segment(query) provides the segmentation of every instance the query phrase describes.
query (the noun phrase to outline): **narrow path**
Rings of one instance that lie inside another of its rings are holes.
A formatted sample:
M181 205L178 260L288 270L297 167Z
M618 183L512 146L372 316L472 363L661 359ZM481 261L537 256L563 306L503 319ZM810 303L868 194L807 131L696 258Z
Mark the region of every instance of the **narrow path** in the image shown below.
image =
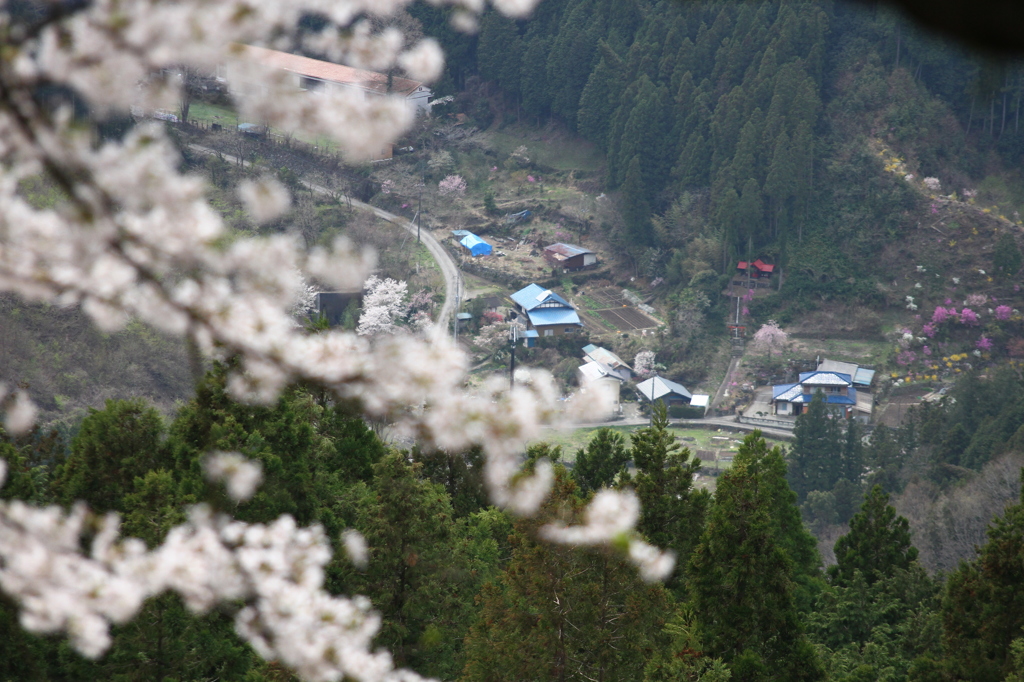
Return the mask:
M427 230L421 230L420 238L441 270L445 283L445 299L437 318L437 324L443 329L447 329L456 307L456 301L462 298L462 279L457 265L451 256L434 236ZM365 203L353 198L337 194L340 200L353 207L373 213L378 217L410 232L413 236L417 236L417 226L404 218ZM214 155L219 155L230 162L244 166L249 165L248 161L240 160L234 156L195 144L189 144L190 148L199 152ZM301 184L314 192L325 195L332 195L329 191L322 187L300 179Z
M738 367L741 357L732 357L726 372L722 383L719 387L708 409L717 409L723 400L732 375Z

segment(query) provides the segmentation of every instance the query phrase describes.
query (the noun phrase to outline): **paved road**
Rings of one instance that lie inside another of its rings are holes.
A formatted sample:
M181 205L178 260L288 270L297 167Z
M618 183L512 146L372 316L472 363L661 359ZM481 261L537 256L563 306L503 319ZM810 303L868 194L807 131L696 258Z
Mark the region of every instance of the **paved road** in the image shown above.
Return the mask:
M437 318L437 324L447 330L456 306L456 301L462 298L462 279L457 265L451 256L434 236L427 230L422 230L421 239L439 267L445 280L445 299ZM417 232L417 226L404 218L365 203L350 197L339 196L339 200L353 207L373 213L382 219L403 228L415 236ZM189 147L199 152L210 154L219 154L225 159L236 164L248 165L249 162L241 161L236 157L202 146L193 144ZM320 186L302 180L302 185L319 194L330 195L333 193Z

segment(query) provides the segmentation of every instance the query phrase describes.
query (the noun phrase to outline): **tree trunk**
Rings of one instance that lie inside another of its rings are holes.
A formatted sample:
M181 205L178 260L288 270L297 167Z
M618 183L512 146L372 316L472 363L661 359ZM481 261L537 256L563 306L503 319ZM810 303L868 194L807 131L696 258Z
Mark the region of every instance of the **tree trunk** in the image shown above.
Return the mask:
M901 28L898 22L897 25L897 47L895 64L895 68L894 70L899 68L901 48Z
M1003 96L1002 109L1002 118L1001 123L1000 138L1001 138L1005 129L1006 117L1007 94L1004 90Z
M973 115L975 103L975 96L972 95L971 106L968 124L966 134L969 135L972 125L973 119Z

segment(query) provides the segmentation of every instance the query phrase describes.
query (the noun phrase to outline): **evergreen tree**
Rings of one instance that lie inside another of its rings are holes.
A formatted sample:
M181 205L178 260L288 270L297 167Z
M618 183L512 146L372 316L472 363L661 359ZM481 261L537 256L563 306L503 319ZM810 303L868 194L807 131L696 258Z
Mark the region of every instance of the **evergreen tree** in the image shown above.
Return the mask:
M769 449L756 431L744 440L731 469L720 477L703 536L691 559L689 570L689 585L708 654L720 657L728 663L738 680L822 680L822 671L812 648L803 635L794 599L793 562L780 541L779 521L773 518L780 505L779 492L785 489L784 466L779 448Z
M837 420L831 415L822 393L818 391L813 397L805 412L797 417L794 433L794 441L790 456L789 482L801 503L810 491L815 490L830 491L839 477L839 467L842 450Z
M459 574L465 575L457 554L450 500L442 487L419 478L420 465L407 463L404 454L392 452L374 466L374 477L369 486L355 488L354 527L363 534L371 553L366 573L358 573L344 560L336 560L332 566L332 588L369 596L383 620L377 641L391 652L402 666L409 666L428 675L451 677L459 670L461 641L465 631L464 606L470 595L458 596Z
M161 466L164 456L163 439L165 428L162 417L154 408L141 399L127 400L109 400L103 410L90 410L72 444L68 459L57 473L56 489L58 498L67 506L78 500L85 501L93 511L127 511L123 504L123 498L135 479Z
M577 450L574 467L572 471L573 477L580 492L585 495L604 487L611 487L629 459L623 436L618 432L606 427L598 430L591 439L586 448Z
M868 586L900 569L906 570L915 562L918 552L911 544L909 524L906 518L896 515L895 509L888 505L889 496L877 484L867 495L861 509L851 520L849 533L839 538L835 546L837 565L830 567L829 576L834 583L848 584L852 581L855 572L861 573Z
M577 119L577 125L580 135L594 142L603 149L607 149L609 126L621 88L619 70L610 65L607 57L602 57L588 79L580 98Z
M653 237L653 228L650 221L651 212L650 203L648 197L649 188L644 182L639 156L634 156L629 163L621 189L622 197L622 211L628 239L635 245L651 245Z
M650 651L662 645L660 632L668 614L669 596L660 584L644 584L630 566L616 553L535 542L536 526L551 519L572 520L582 508L575 487L563 468L556 467L556 485L538 518L518 521L512 536L512 557L498 581L485 585L477 599L480 609L466 641L466 663L461 680L493 682L531 680L540 682L566 680L615 680L636 679Z
M637 528L652 544L676 552L678 566L685 567L698 540L709 502L707 491L693 489L693 479L700 467L700 459L693 457L688 449L679 447L668 427L667 409L660 400L652 405L652 422L650 427L638 431L633 434L630 455L637 471L632 478L624 475L621 485L634 487L641 503L641 517ZM671 587L681 586L681 571L667 583Z
M1020 635L1024 622L1024 504L1019 503L1008 508L1002 518L995 519L987 534L988 538L975 560L963 564L949 576L942 605L944 664L951 679L966 679L979 682L999 682L1015 669L1011 645Z

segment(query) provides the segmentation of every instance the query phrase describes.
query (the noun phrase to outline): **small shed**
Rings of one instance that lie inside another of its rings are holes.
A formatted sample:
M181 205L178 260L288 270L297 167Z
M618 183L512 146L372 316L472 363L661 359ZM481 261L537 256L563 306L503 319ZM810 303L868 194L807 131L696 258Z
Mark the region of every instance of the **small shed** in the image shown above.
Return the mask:
M526 330L520 333L522 338L524 339L524 346L531 348L536 347L539 334L537 330L534 329L530 330Z
M459 243L468 250L474 256L490 255L492 252L492 246L476 235L469 232Z
M574 245L562 243L555 243L544 248L544 258L553 266L567 270L577 270L597 263L597 256L593 251Z

